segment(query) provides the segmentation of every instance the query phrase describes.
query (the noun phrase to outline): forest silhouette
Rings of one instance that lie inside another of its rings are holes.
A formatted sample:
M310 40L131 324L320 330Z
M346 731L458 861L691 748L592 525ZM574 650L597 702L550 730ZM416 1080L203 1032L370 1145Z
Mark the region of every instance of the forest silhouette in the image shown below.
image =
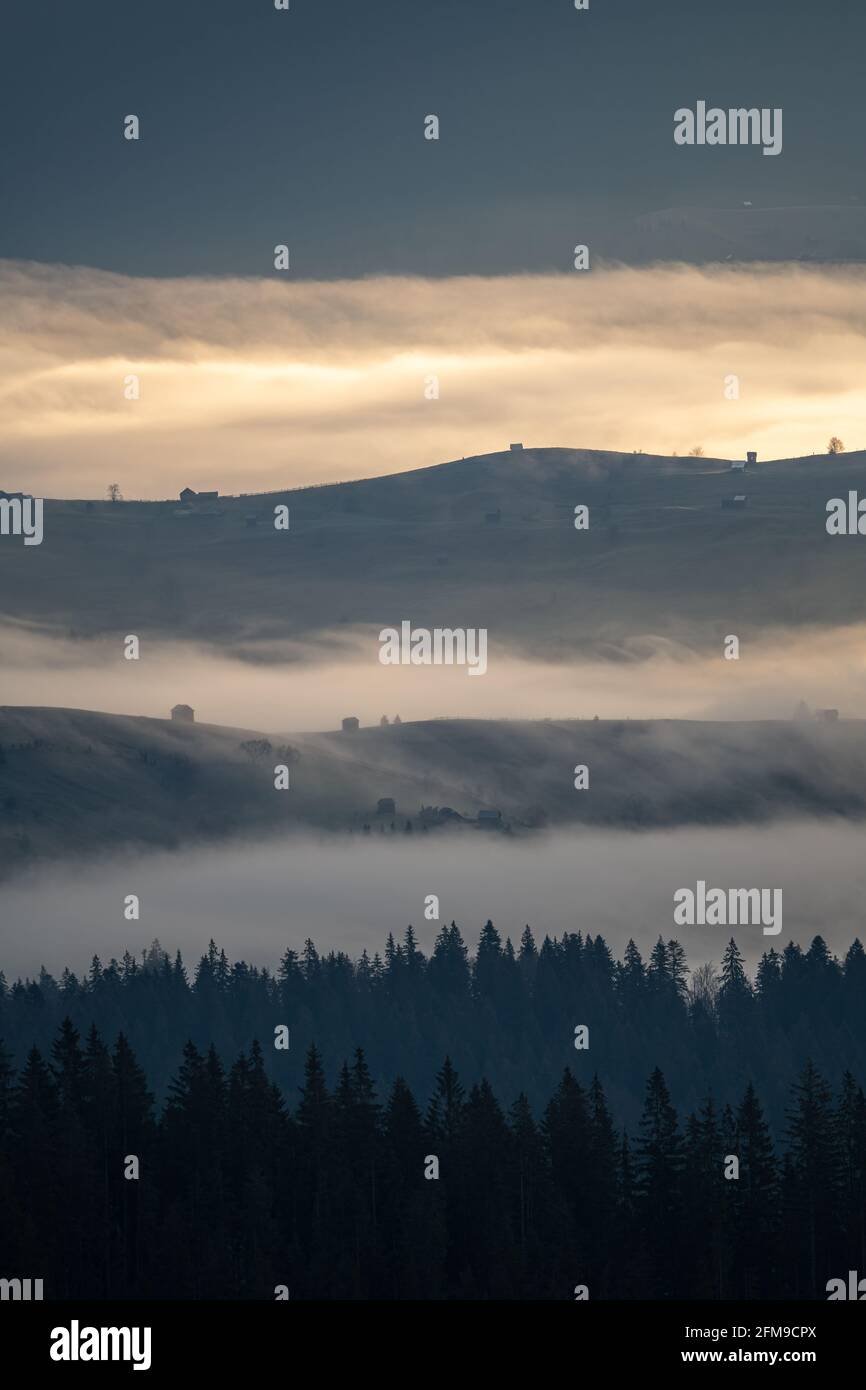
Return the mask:
M866 1099L861 1088L866 964L859 941L838 962L818 937L809 948L766 952L752 982L732 941L719 971L698 970L690 983L682 946L659 941L645 965L632 943L615 962L601 939L570 933L537 949L528 928L516 953L488 922L472 959L456 926L443 927L429 960L418 950L411 930L380 959L287 950L276 973L228 961L212 942L190 981L182 961L154 946L142 959L93 964L88 977L2 982L0 999L0 1209L5 1273L44 1279L46 1298L272 1299L280 1288L301 1299L571 1299L583 1287L591 1299L825 1299L827 1281L866 1267ZM432 1082L423 1092L399 1068L401 1059ZM576 1023L590 1029L587 1051L570 1044ZM283 1053L271 1041L284 1024L292 1045ZM132 1035L147 1039L147 1061L138 1056ZM688 1104L698 1079L706 1088Z

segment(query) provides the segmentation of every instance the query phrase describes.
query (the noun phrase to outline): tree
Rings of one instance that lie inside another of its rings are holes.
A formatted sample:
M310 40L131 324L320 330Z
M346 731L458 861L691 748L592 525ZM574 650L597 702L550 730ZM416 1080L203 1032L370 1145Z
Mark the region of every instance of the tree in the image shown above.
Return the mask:
M656 1066L648 1080L637 1151L637 1196L638 1210L650 1257L655 1269L655 1288L643 1296L671 1297L678 1275L681 1196L682 1143L676 1114L661 1070Z
M452 1143L458 1134L465 1110L464 1089L449 1057L447 1055L437 1076L435 1092L429 1104L426 1120L426 1128L432 1139Z
M694 457L704 457L704 450L702 446L696 445L689 450L689 456Z
M738 1180L730 1182L733 1199L733 1222L732 1237L738 1286L731 1293L740 1298L772 1298L774 1264L778 1234L778 1197L776 1164L770 1133L753 1085L750 1080L736 1116L737 1152L740 1163Z
M800 1238L798 1251L801 1280L811 1298L817 1298L826 1278L833 1274L829 1259L838 1220L840 1181L842 1167L839 1138L830 1089L809 1058L793 1089L793 1103L788 1112L790 1156L793 1181L787 1185L790 1209L798 1221Z
M829 440L827 448L827 453L831 455L839 454L845 451L845 445L838 437L834 435Z
M123 499L119 483L113 482L108 485L107 492L108 499L113 503L115 503Z
M753 998L752 986L746 975L742 955L732 937L723 955L717 1003L719 1017L723 1030L732 1031L743 1026L749 1014L749 1008Z

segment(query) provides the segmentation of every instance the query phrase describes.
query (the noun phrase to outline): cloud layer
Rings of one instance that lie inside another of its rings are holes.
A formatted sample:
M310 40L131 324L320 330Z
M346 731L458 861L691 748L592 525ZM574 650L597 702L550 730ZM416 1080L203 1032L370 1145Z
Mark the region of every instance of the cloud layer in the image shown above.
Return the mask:
M322 644L249 645L247 661L214 648L167 641L148 641L146 661L123 661L121 643L115 639L80 642L5 623L0 625L3 664L0 705L50 705L165 718L176 698L193 705L201 722L287 734L339 728L342 716L351 711L367 726L398 712L404 720L447 718L590 718L787 719L801 698L811 708L839 707L844 717L866 718L866 629L864 625L771 632L744 646L742 661L726 662L719 651L707 656L650 636L623 652L621 661L582 659L557 663L522 658L496 643L490 649L488 671L481 680L467 679L465 667L382 667L375 631L325 634ZM641 656L638 680L634 660Z
M63 965L85 970L94 953L104 958L147 947L155 935L169 949L181 948L189 966L213 936L233 960L242 958L273 968L287 945L299 950L310 935L320 950L381 951L388 931L400 935L411 921L423 949L429 952L442 921L458 920L472 948L487 917L516 942L527 921L539 938L576 930L602 934L619 956L631 936L646 956L660 935L683 942L691 969L707 958L718 964L732 931L724 927L675 926L673 892L702 878L711 886L769 886L783 890L783 929L779 936L764 936L760 926L737 927L733 933L752 970L763 951L822 935L841 956L862 929L862 902L866 883L860 826L801 822L795 825L643 833L587 831L553 834L523 842L438 842L430 846L351 841L294 840L178 855L121 856L94 864L65 865L25 876L3 889L8 930L0 962L10 981L20 972L36 974L41 963L58 974ZM140 924L122 921L123 896L134 889L140 896L144 915ZM440 896L440 922L424 921L424 899L430 892Z
M700 443L709 456L741 456L747 444L769 458L820 452L833 432L851 448L866 445L866 270L797 265L608 267L567 275L440 279L380 278L338 282L221 278L140 279L80 268L0 261L0 484L50 496L98 496L115 480L129 497L172 496L183 483L239 493L396 471L501 449L510 441L667 454ZM140 400L125 399L125 379L134 373L140 380ZM739 377L739 400L726 399L725 378ZM424 395L432 376L438 377L438 400Z

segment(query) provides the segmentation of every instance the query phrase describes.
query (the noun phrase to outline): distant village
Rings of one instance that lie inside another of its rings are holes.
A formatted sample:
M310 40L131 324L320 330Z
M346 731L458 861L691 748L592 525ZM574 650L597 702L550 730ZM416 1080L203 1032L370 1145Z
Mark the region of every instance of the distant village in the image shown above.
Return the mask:
M467 826L489 831L511 832L511 823L505 820L500 809L492 806L481 806L474 815L465 814L449 806L421 806L417 813L398 812L397 800L389 795L378 798L374 812L359 812L354 815L363 834L398 832L398 818L404 823L399 828L406 834L414 833L415 828L425 833L434 828L446 826ZM285 747L274 750L267 739L243 742L240 747L250 757L268 756L272 751L288 761L298 761L301 755L295 750ZM170 709L170 719L173 724L189 727L195 724L195 710L187 704L179 703ZM355 715L342 718L340 733L350 735L360 731L360 720ZM379 727L399 727L402 722L398 713L390 722L386 714L379 720Z

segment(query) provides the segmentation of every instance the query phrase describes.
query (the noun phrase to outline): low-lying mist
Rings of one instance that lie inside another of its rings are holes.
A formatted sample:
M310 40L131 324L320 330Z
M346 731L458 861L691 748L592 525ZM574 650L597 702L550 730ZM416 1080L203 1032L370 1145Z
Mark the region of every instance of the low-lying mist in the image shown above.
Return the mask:
M699 655L689 648L645 633L612 651L606 661L575 652L571 661L530 660L501 645L490 631L487 673L470 678L466 667L380 665L378 629L321 634L317 643L248 646L242 659L213 647L142 639L140 660L124 660L122 639L78 641L9 625L0 628L3 669L0 679L0 705L48 705L164 718L176 702L192 704L201 722L268 731L303 732L339 727L343 715L354 714L366 725L399 712L403 721L436 718L642 718L751 719L789 717L800 698L812 706L836 706L844 715L866 717L866 624L770 633L742 644L738 661L724 660L721 640L717 656Z
M297 949L311 936L319 950L382 951L389 931L398 938L411 922L423 949L429 952L442 922L457 921L471 950L487 917L515 943L527 922L538 939L568 930L602 934L618 957L632 936L645 956L659 936L681 940L692 968L709 959L717 963L731 934L752 967L765 949L782 949L791 940L805 945L819 932L840 956L862 930L866 867L863 829L838 822L799 822L757 828L685 829L669 832L556 832L521 841L499 836L420 840L407 836L282 839L260 847L108 858L98 865L32 870L2 889L4 927L0 965L8 979L45 967L57 975L66 964L80 973L96 953L105 961L128 950L139 954L156 937L169 952L179 947L192 967L212 936L230 957L274 968L287 945ZM694 887L699 878L709 887L783 889L782 931L764 936L761 926L715 927L674 926L673 895L678 888ZM140 898L140 921L124 920L124 898L133 892ZM425 898L439 896L439 922L424 920Z

